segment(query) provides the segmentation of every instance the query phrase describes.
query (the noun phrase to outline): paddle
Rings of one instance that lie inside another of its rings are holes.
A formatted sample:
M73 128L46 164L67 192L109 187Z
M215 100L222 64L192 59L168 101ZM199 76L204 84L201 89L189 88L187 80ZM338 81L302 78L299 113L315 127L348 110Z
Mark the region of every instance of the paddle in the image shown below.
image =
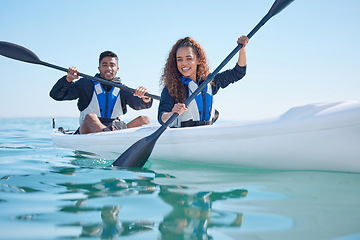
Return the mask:
M146 162L150 155L157 140L161 135L174 120L178 117L178 113L174 113L160 128L150 135L138 141L131 146L121 155L115 160L111 166L126 167L142 167ZM243 44L239 44L223 61L214 71L213 73L209 74L206 80L185 100L184 104L187 106L205 87L215 76L229 61L241 48ZM269 19L281 11L289 5L289 4L295 0L276 0L267 14L263 18L247 36L250 39Z
M36 54L29 50L21 46L8 42L0 41L0 55L17 60L30 63L37 64L49 67L66 72L68 72L68 69L58 66L45 62L41 61ZM78 73L79 76L99 82L108 85L122 89L134 93L135 89L130 88L122 84L109 81L96 77L86 75L82 73ZM154 99L160 100L160 97L152 94L145 94L145 95Z

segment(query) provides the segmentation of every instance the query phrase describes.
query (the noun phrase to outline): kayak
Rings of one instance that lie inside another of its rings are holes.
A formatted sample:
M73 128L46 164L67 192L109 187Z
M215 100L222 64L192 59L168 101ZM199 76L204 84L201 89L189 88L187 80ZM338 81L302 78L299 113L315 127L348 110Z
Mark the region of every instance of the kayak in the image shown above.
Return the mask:
M180 128L169 128L158 138L149 160L161 160L197 164L250 168L288 170L314 170L360 172L360 102L354 101L343 101L341 102L319 103L306 105L292 108L280 116L256 121L243 121L224 123L217 123L207 126ZM54 128L52 138L55 146L70 149L93 153L104 159L116 159L128 148L138 140L149 135L158 129L160 125L155 124L150 126L140 127L116 131L86 134L80 135L67 134Z

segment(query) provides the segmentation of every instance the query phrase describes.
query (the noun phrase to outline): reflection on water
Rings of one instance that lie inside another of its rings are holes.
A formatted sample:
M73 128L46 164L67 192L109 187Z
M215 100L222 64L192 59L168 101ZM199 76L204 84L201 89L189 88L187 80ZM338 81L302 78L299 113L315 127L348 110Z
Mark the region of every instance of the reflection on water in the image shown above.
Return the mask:
M136 178L119 179L121 178L102 179L101 181L92 183L76 183L72 182L60 183L58 185L65 187L66 191L60 194L70 194L81 193L81 198L67 200L71 202L63 207L59 211L74 214L80 214L86 212L97 212L101 217L101 221L93 223L81 222L61 225L64 227L75 226L82 226L80 237L100 237L103 239L114 239L118 236L126 236L153 230L157 227L161 234L161 239L213 239L208 234L207 229L215 226L220 227L240 227L242 223L243 217L241 213L228 211L212 210L213 202L246 197L248 190L239 189L223 192L199 192L192 194L182 193L180 189L187 189L183 186L167 185L160 185L153 182L154 178L173 178L166 174L157 174L152 171L144 171L140 173L146 173L147 175L138 175L134 172ZM105 205L101 207L90 207L86 205L86 202L92 199L114 197L129 197L149 195L154 195L170 206L172 210L168 213L164 215L162 221L158 222L146 220L128 221L121 219L118 217L122 210L122 205ZM75 168L58 169L58 173L69 175L74 174Z
M80 237L99 237L102 239L115 239L119 236L128 236L134 234L152 230L153 226L153 222L149 222L141 221L143 222L119 221L118 216L121 206L104 206L103 208L94 210L100 212L102 222L95 223L91 224L80 224L63 225L66 226L81 226L82 230L81 231ZM77 204L81 204L81 200Z
M247 196L247 190L235 190L227 192L199 192L193 195L176 193L172 193L165 188L158 194L162 199L173 207L172 212L166 216L161 224L160 223L159 229L162 235L162 239L213 239L208 236L208 232L207 229L216 226L223 226L228 227L232 226L236 227L240 227L242 223L243 217L242 213L237 213L225 211L212 211L212 203L219 200L225 200L229 198L241 198Z

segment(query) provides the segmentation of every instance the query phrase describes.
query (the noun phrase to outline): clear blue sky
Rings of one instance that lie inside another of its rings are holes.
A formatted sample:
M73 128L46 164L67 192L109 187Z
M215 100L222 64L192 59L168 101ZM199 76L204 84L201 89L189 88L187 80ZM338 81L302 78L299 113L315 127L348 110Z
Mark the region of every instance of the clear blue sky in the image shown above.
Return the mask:
M180 37L191 36L205 48L212 72L234 48L238 36L248 34L270 8L274 1L270 0L198 0L171 1L167 0L97 1L91 0L77 1L1 0L0 5L0 41L6 41L22 45L37 54L41 60L67 68L71 66L78 66L81 72L90 75L97 73L99 53L105 50L112 50L119 55L119 70L118 74L126 85L135 88L140 85L147 87L153 94L160 95L159 81L168 53L173 45ZM311 103L350 100L360 100L360 90L359 63L360 49L359 45L360 0L295 0L292 4L270 20L253 37L247 47L248 70L244 80L219 91L215 98L215 106L220 112L220 120L251 120L276 116L295 106ZM54 69L13 60L0 56L1 76L0 101L0 117L58 117L63 116L78 117L76 102L57 102L51 99L48 94L53 84L66 73ZM140 112L156 119L158 101L154 101L153 109ZM125 120L134 117L141 113L130 110ZM237 55L224 69L232 68L236 62Z

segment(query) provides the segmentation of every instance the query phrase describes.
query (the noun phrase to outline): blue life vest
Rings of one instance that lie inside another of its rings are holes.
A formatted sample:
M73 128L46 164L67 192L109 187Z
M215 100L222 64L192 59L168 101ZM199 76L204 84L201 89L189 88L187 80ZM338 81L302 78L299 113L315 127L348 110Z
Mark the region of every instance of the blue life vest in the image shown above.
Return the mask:
M101 83L93 81L94 85L94 92L90 103L87 108L80 112L80 123L81 125L87 113L94 113L100 118L106 118L113 119L118 118L122 121L123 113L121 105L120 90L119 88L114 87L108 92L105 91L102 86Z
M186 122L190 121L198 123L203 123L199 125L206 125L211 123L215 114L215 110L213 108L213 96L211 84L207 84L203 91L196 96L194 100L189 103L187 107L188 109L174 121L170 125L170 127L182 127ZM198 88L198 84L190 78L181 77L181 81L188 86L189 92L189 96ZM197 126L192 124L191 124L191 126Z
M105 91L102 86L101 83L92 81L94 82L94 88L96 89L100 87L102 91L95 91L97 95L98 103L100 108L101 118L110 118L116 102L118 97L120 93L119 88L112 87L112 89L108 92Z
M199 117L200 121L210 121L211 119L211 113L213 101L212 89L210 84L209 84L205 86L204 90L195 97L196 104L198 109ZM185 84L188 85L189 91L189 95L190 95L198 88L198 84L193 80L189 78L181 77L181 81Z

